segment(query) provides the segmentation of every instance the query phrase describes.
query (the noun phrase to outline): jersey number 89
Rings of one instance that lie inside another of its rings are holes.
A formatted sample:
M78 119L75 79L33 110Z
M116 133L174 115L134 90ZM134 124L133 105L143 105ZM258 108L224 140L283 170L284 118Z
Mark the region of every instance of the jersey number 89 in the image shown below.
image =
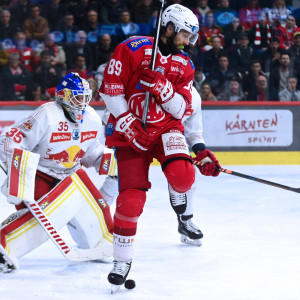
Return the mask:
M122 68L122 63L119 61L114 60L116 59L111 59L108 66L107 73L111 75L112 74L114 74L118 76L120 75Z

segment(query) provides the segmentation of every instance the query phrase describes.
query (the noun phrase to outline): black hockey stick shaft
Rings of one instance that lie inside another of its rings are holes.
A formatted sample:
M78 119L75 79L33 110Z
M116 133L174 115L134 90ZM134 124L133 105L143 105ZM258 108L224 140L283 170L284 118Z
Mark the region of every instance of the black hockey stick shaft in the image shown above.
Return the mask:
M154 44L152 52L151 61L151 65L150 63L151 70L154 70L156 59L157 52L158 46L159 35L160 31L160 27L162 15L163 8L164 4L164 0L160 0L161 4L161 6L158 13L156 24L156 31L154 39ZM150 98L150 93L148 92L146 92L143 114L142 119L142 126L145 131L146 131L147 118L148 114Z
M259 178L249 175L241 173L223 168L219 168L220 171L224 173L240 177L246 179L251 180L257 182L275 187L298 193L300 193L300 188L295 188L284 185L270 181ZM194 160L193 163L198 166L204 166L204 163L198 162Z

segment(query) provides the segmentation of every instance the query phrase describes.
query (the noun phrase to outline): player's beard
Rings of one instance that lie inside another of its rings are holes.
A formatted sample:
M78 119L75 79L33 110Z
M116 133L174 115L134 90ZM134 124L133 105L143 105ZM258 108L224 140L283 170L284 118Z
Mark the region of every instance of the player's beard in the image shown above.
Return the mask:
M176 48L174 41L175 35L174 36L167 38L167 46L170 50L170 51L174 56L174 54L178 54L179 53L181 49L180 50L177 46Z

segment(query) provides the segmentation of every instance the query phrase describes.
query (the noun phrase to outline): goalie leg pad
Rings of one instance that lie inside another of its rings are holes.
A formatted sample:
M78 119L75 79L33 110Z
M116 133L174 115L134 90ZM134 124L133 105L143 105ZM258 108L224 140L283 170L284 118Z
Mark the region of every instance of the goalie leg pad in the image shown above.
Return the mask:
M108 256L112 256L112 234L108 231L112 231L113 224L108 206L102 198L100 193L94 185L87 186L84 182L91 182L87 175L83 170L79 170L78 172L60 182L57 186L42 198L38 202L44 212L58 230L65 225L71 220L78 218L78 224L86 223L82 227L86 236L82 238L88 240L90 246L95 246L100 244L104 244ZM36 220L27 209L23 209L16 214L11 215L7 220L3 222L0 230L1 244L8 254L17 257L21 257L35 248L47 240L48 236ZM103 254L99 250L99 260ZM93 234L89 231L93 227Z

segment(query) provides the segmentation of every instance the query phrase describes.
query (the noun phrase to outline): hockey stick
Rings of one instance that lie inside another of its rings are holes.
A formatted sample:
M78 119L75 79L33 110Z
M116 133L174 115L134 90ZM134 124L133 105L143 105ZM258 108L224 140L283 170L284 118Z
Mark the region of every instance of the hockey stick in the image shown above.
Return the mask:
M154 70L157 52L160 29L161 20L164 3L164 0L160 0L161 4L161 6L159 10L156 25L156 33L154 39L154 44L152 52L151 61L151 65L150 63L151 70ZM149 92L146 92L145 101L142 119L142 126L144 130L146 130L146 126L148 113L149 108L150 94Z
M100 259L99 254L100 252L98 248L84 249L74 248L69 247L61 236L58 231L45 214L41 208L38 204L34 199L29 200L21 199L25 205L29 210L45 232L62 254L65 258L71 261L82 261L95 260ZM0 166L4 173L7 174L7 170L0 159Z
M224 173L240 177L246 179L250 180L264 184L279 188L294 192L299 193L300 193L300 188L295 188L284 185L270 181L262 179L252 176L237 172L233 171L223 168L219 168L220 171ZM205 163L203 163L193 160L193 164L200 167L205 165Z

